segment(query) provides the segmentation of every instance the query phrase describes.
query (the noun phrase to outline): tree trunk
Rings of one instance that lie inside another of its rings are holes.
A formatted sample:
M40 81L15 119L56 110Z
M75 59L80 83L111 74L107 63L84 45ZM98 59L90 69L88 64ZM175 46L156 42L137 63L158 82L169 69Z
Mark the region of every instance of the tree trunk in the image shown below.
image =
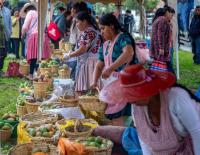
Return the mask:
M141 35L142 35L143 39L145 38L145 34L146 30L145 32L146 26L146 18L144 4L144 0L137 0L137 1L139 5L140 19L140 26L139 30Z

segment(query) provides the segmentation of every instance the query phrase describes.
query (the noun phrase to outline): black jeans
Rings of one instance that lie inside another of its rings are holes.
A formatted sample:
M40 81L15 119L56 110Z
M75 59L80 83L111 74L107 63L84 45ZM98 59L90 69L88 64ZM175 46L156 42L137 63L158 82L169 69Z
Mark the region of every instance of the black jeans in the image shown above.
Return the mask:
M8 41L5 41L5 48L0 48L0 70L2 70L4 66L4 61L7 55L8 50L7 52L8 48Z
M20 39L18 38L11 38L12 49L14 54L16 55L16 58L19 58L19 49Z
M30 62L30 74L33 75L35 69L36 70L37 70L39 65L37 63L37 59L31 59Z
M25 59L26 56L25 51L25 43L24 39L21 39L22 51L22 55Z

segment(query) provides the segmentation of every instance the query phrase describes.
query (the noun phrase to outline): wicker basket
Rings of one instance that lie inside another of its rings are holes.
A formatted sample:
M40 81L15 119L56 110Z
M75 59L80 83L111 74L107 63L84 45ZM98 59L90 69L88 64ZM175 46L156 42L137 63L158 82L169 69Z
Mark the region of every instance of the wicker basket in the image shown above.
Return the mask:
M53 74L57 74L58 73L59 65L54 65L52 66L51 67L51 73Z
M86 150L87 150L91 151L93 155L111 155L113 146L114 146L113 142L107 139L106 139L108 146L105 148L100 148L89 146L85 146ZM86 137L83 137L79 138L79 143L82 143L80 142L86 140ZM76 139L72 139L71 141L76 141ZM103 140L103 139L106 140L104 138L100 138Z
M60 133L60 132L56 126L56 131L54 135L51 137L44 137L40 136L36 137L31 137L33 136L29 135L31 139L32 142L37 144L38 143L44 143L45 141L45 143L57 145L58 139L59 141ZM41 127L41 125L33 125L32 123L31 128L36 128L36 129ZM51 125L49 124L44 124L47 125Z
M84 137L90 136L92 134L94 127L93 127L87 124L90 124L96 127L97 125L98 127L98 123L95 121L91 119L84 119L80 120L76 119L66 120L68 119L65 119L58 121L56 124L61 131L62 135L63 137L63 135L67 137L73 138ZM77 127L80 123L86 126L92 127L87 131L81 132L79 132L77 131ZM74 130L75 132L66 131L65 128L67 128L62 126L66 126L68 121L72 123L68 126L72 126L72 125L74 126Z
M17 115L21 117L22 116L26 114L27 114L27 110L26 106L24 106L16 105L17 113Z
M69 69L67 70L60 70L58 71L60 79L61 78L62 79L66 79L70 77L70 70Z
M27 112L28 113L32 113L33 111L33 113L38 111L38 106L39 108L40 104L39 102L30 102L27 100L25 101Z
M37 144L29 143L24 143L26 144L21 144L14 147L9 151L8 155L30 155L32 154L32 150L36 148L41 150L45 149L44 150L48 147L50 149L50 153L49 151L48 155L59 155L59 153L56 146L49 144L41 143L43 144L39 143Z
M34 97L37 99L45 98L46 96L46 95L48 84L47 82L35 82L34 80L33 84L34 88Z
M78 106L78 99L74 96L62 96L58 98L58 101L68 107L74 107Z
M68 51L72 50L72 45L69 43L65 43L64 46L66 52L70 52Z
M32 113L25 115L21 118L21 121L23 121L27 123L30 123L35 125L39 125L47 123L52 123L52 124L56 123L56 122L58 119L58 115L56 114L51 113L47 112L39 112L39 111L35 113Z
M0 130L0 142L3 142L8 140L8 138L9 140L12 134L12 129L8 130Z
M31 67L27 64L23 65L20 65L20 66L19 70L22 75L24 75L24 76L29 74L29 67Z
M79 105L86 111L96 111L100 113L105 113L106 108L107 104L104 104L106 103L100 101L97 96L80 96L79 99Z
M51 73L51 68L39 68L40 74L41 75L45 75L45 72L47 72Z

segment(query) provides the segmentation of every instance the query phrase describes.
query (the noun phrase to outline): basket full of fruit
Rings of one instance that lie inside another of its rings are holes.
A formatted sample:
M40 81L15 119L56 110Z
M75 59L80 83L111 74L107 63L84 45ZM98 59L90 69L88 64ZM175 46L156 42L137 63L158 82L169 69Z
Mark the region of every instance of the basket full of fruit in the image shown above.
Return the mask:
M32 113L25 115L22 117L21 117L20 121L22 121L26 123L27 124L41 125L47 123L45 124L52 123L52 124L55 123L58 119L58 115L54 113L44 112L43 112L37 111L39 112Z
M62 65L64 66L59 67L59 72L58 70L59 76L61 79L66 79L70 77L70 71L69 67L65 64Z
M50 68L51 66L51 73L54 74L58 74L59 64L56 60L51 60L49 63Z
M20 65L19 70L22 75L24 75L24 76L29 74L29 69L30 65L28 63L26 59L24 59L20 61Z
M35 98L37 99L41 99L46 97L46 94L48 86L49 86L48 79L45 75L40 75L40 76L33 79L34 95Z
M2 141L3 142L8 140L11 136L13 131L13 127L8 123L2 122L4 121L0 121L0 141Z
M46 71L47 72L51 73L51 68L48 63L47 61L42 61L40 65L40 66L39 70L40 74L44 75Z
M74 142L84 145L86 149L93 153L93 155L111 155L112 150L113 146L113 142L107 139L105 139L99 136L98 137L94 137L90 136L91 137L85 137L77 138Z
M21 144L17 145L10 150L8 155L59 155L59 153L57 147L53 145L45 143L23 143L25 144Z
M95 121L91 119L71 119L71 120L64 119L59 121L55 124L60 128L61 132L61 136L64 137L72 137L70 138L85 137L90 136L94 128L96 128L98 125L99 124Z
M25 126L25 129L31 138L31 141L35 143L42 142L50 143L52 144L56 144L59 138L60 134L60 132L56 126L51 124L44 124L40 125L33 125Z
M16 103L17 114L18 116L22 116L28 113L27 112L27 111L25 103L26 103L26 97L21 95L20 94L17 98L17 105Z
M83 110L88 111L95 111L101 113L105 113L105 110L107 105L103 102L100 101L97 94L95 94L97 93L93 91L89 91L86 95L79 96L79 104Z

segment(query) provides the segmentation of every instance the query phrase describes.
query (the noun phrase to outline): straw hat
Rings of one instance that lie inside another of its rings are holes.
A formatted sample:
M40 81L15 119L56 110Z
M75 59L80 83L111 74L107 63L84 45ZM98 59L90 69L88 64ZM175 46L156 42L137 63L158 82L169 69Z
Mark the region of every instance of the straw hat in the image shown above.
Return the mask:
M25 11L28 7L32 6L36 8L37 8L37 5L34 3L26 3L23 7L20 12L20 17L25 18L26 16L26 12Z

